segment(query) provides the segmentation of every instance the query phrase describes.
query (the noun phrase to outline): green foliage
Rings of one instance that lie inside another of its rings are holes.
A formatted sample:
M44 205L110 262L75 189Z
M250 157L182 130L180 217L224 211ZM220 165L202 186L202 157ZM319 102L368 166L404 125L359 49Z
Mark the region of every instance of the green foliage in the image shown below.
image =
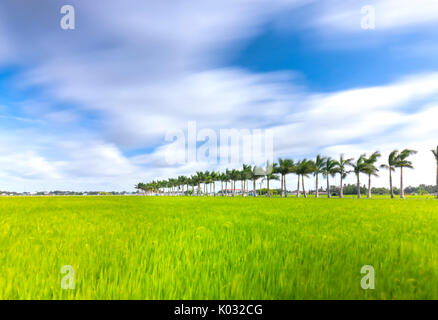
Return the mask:
M409 187L405 188L405 192L409 194L432 194L438 192L438 187L435 185L427 185L421 184L421 185L417 187L407 186Z
M270 194L274 196L279 195L280 193L280 189L270 189ZM262 195L266 195L267 191L267 188L263 188L256 191L258 192L258 193Z

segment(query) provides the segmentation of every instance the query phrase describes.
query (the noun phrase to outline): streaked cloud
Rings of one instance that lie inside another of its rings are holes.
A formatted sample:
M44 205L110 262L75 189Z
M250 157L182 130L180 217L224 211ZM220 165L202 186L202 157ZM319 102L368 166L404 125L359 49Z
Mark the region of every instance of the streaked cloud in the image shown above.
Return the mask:
M428 150L438 132L432 120L437 114L438 76L435 70L409 74L382 85L346 89L338 92L315 92L307 87L299 70L286 70L275 72L255 72L226 64L227 59L270 25L280 28L296 21L306 21L295 28L304 36L317 34L343 48L350 45L351 34L360 33L361 1L328 1L323 4L305 0L209 1L126 1L122 2L94 1L70 1L77 9L76 30L69 32L59 29L60 5L53 1L43 0L30 4L25 0L7 1L0 3L0 67L14 69L5 81L15 98L2 101L0 120L8 121L8 128L1 131L0 189L22 189L24 184L30 189L78 189L131 190L138 180L193 173L196 169L209 168L207 164L192 164L171 167L163 165L166 146L164 136L169 129L185 128L188 121L195 120L200 128L222 129L233 128L272 128L275 133L275 149L278 156L311 156L319 151L334 155L341 151L350 154L378 149L402 148L405 144L417 149ZM384 0L363 2L376 7L376 32L403 32L407 28L422 28L438 23L437 1L420 0L416 2ZM415 175L407 176L407 184L429 181L430 162L424 162ZM429 44L426 40L420 53L428 55Z

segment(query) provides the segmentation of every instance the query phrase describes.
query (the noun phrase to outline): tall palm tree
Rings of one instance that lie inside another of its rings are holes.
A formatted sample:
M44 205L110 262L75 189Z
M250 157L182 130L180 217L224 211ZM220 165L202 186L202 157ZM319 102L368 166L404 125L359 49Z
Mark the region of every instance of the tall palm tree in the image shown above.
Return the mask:
M209 196L208 187L209 185L211 190L211 183L212 179L211 174L207 169L204 174L204 194L205 196Z
M280 174L281 176L281 189L280 193L281 197L287 197L286 179L286 175L293 172L295 167L295 164L293 160L289 159L285 159L279 158L278 161L278 166L276 172Z
M394 198L393 182L392 178L392 174L395 170L397 161L397 158L399 154L399 151L397 150L393 150L389 155L387 164L383 164L380 166L382 169L386 169L389 170L389 178L390 192L391 198Z
M190 195L189 191L189 187L192 183L191 179L193 178L187 176L185 181L186 185L186 191L187 189L186 193L188 197Z
M438 145L436 149L437 150L431 150L435 157L437 165L436 176L436 188L437 194L436 192L436 197L438 200Z
M364 159L364 160L365 165L362 172L368 175L368 193L367 197L371 199L371 176L378 176L377 172L379 171L375 164L381 155L379 151L376 151L367 158Z
M330 176L334 177L334 176L336 173L336 161L330 157L327 157L322 171L323 175L326 179L327 183L327 194L328 198L331 198L330 189L329 175Z
M225 174L225 183L226 195L229 196L228 190L227 186L230 181L231 183L231 171L228 169L226 169Z
M364 161L366 156L365 154L362 154L355 162L351 164L352 167L357 179L357 198L361 198L360 181L360 173L362 173L364 169L365 165Z
M323 170L324 165L325 167L326 157L322 157L319 153L316 158L314 164L315 164L313 173L315 177L316 196L316 198L319 198L319 175L322 174Z
M196 171L197 179L197 193L198 197L201 191L200 187L201 183L203 183L205 178L204 173L199 171L197 173Z
M405 150L401 151L397 157L396 162L396 167L400 167L400 198L405 198L404 190L403 185L403 168L413 168L413 165L411 161L407 160L408 157L412 155L417 153L417 151L409 149L403 149Z
M186 183L186 179L188 179L184 176L179 176L177 180L178 184L178 186L182 188L182 195L184 195L184 187Z
M239 170L233 169L231 172L231 173L230 177L233 183L232 192L232 197L235 197L236 183L240 178L241 180L241 172Z
M218 181L222 182L221 183L221 196L224 196L224 183L226 180L226 174L224 173L220 173L218 176Z
M295 164L295 173L297 176L297 188L296 193L297 198L301 197L300 196L300 181L301 173L300 169L302 165L302 159Z
M194 191L195 185L198 185L199 181L199 177L196 175L192 175L191 178L192 192L192 196L195 196L195 189Z
M299 161L296 166L295 173L299 176L301 176L302 182L302 188L304 197L307 198L307 195L305 189L304 181L304 177L309 177L307 176L315 171L315 163L311 160L304 159L300 161Z
M342 153L339 160L334 162L336 167L335 171L340 174L340 192L339 197L343 199L343 181L351 171L347 171L347 166L351 166L351 164L353 160L352 158L346 159L344 159L344 155Z
M279 178L276 173L278 170L278 166L276 163L270 164L268 161L266 166L265 173L265 178L267 181L267 190L266 197L270 197L270 181L273 180L279 180Z
M285 196L286 197L288 196L287 191L287 187L286 180L287 174L292 173L296 173L296 169L297 164L292 159L288 159L287 162L288 171L284 177L284 182Z
M287 172L287 166L285 165L285 161L281 158L279 158L278 161L278 166L275 173L276 173L280 174L281 180L280 193L280 197L283 197L283 193L284 189L283 186L284 180L284 176Z
M256 183L259 178L263 177L263 175L260 175L260 172L264 169L259 168L256 166L255 166L251 168L250 174L250 178L249 178L253 183L253 196L256 197L257 197Z
M216 196L215 187L215 183L220 180L219 178L219 174L217 172L213 171L212 171L210 175L211 176L211 180L213 185L213 196Z
M168 180L168 186L170 187L171 191L171 195L175 195L174 188L176 187L177 183L177 179L171 178L169 179Z
M242 186L242 195L245 196L246 194L247 187L246 184L248 179L250 179L252 169L250 165L243 164L243 167L241 173L241 178L243 183Z

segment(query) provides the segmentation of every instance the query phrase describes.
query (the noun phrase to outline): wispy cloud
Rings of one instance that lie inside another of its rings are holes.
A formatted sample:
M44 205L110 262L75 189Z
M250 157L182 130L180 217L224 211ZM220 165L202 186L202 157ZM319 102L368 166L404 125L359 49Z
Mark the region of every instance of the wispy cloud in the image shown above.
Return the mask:
M16 70L8 83L14 92L26 92L21 100L10 104L11 113L0 116L6 121L36 123L25 129L17 125L14 129L1 130L0 149L2 153L0 176L8 184L1 188L20 188L25 180L36 189L46 185L61 188L131 189L136 180L189 172L197 168L192 162L180 167L162 166L165 132L173 128L185 128L187 121L196 120L200 126L217 130L221 128L270 128L274 130L277 156L308 156L318 152L337 153L342 147L354 154L358 148L387 150L388 146L401 147L405 143L425 149L437 132L431 117L436 115L436 100L438 92L438 77L436 73L417 74L380 86L357 88L331 93L312 92L298 80L299 70L287 70L276 72L251 72L238 67L223 67L231 51L244 47L247 40L261 33L267 24L275 24L278 17L290 12L292 22L294 11L305 9L303 32L316 32L335 39L360 30L361 1L328 1L323 4L301 0L266 0L186 1L182 2L168 1L151 2L137 1L111 2L100 0L86 2L74 0L70 3L77 8L77 29L71 32L59 29L59 3L43 0L30 4L27 0L3 1L0 5L0 39L0 66L15 66ZM376 29L385 32L438 23L438 14L435 1L422 0L415 3L386 0L366 2L376 7ZM409 178L414 184L429 179L425 170ZM130 158L127 150L155 149Z

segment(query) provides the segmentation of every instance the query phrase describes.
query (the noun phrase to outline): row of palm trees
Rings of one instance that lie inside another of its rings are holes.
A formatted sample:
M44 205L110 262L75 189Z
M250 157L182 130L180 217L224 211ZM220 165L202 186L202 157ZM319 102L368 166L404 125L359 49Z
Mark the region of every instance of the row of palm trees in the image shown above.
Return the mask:
M267 182L266 196L270 198L270 181L275 180L280 180L280 197L287 197L286 181L289 174L296 174L298 178L296 195L300 198L301 190L303 195L307 197L304 180L312 174L315 178L315 195L318 199L320 195L319 179L321 175L326 179L327 189L326 187L327 197L331 198L330 185L330 177L340 176L340 188L339 197L344 198L343 188L345 178L351 173L355 174L357 182L357 197L361 199L360 182L360 174L366 174L368 178L367 198L371 198L371 181L373 176L378 176L379 169L387 169L389 173L390 196L394 199L393 173L398 167L400 171L400 197L405 198L403 186L403 173L405 168L413 168L413 163L408 159L417 151L409 149L405 149L401 151L394 150L389 155L386 163L379 166L375 165L382 154L377 151L368 156L363 153L358 159L346 158L341 154L338 160L318 155L314 160L304 159L296 162L291 159L278 159L278 163L267 163L266 168L261 168L244 164L242 170L228 169L221 173L212 171L198 172L190 177L182 176L165 180L146 183L139 183L135 188L149 193L205 195L212 194L216 197L215 182L221 182L221 195L229 195L228 183L231 187L231 196L236 196L236 182L240 181L242 195L247 196L249 192L249 183L252 182L252 196L257 196L256 184L259 179ZM437 188L438 186L438 145L436 150L432 150L437 162Z

